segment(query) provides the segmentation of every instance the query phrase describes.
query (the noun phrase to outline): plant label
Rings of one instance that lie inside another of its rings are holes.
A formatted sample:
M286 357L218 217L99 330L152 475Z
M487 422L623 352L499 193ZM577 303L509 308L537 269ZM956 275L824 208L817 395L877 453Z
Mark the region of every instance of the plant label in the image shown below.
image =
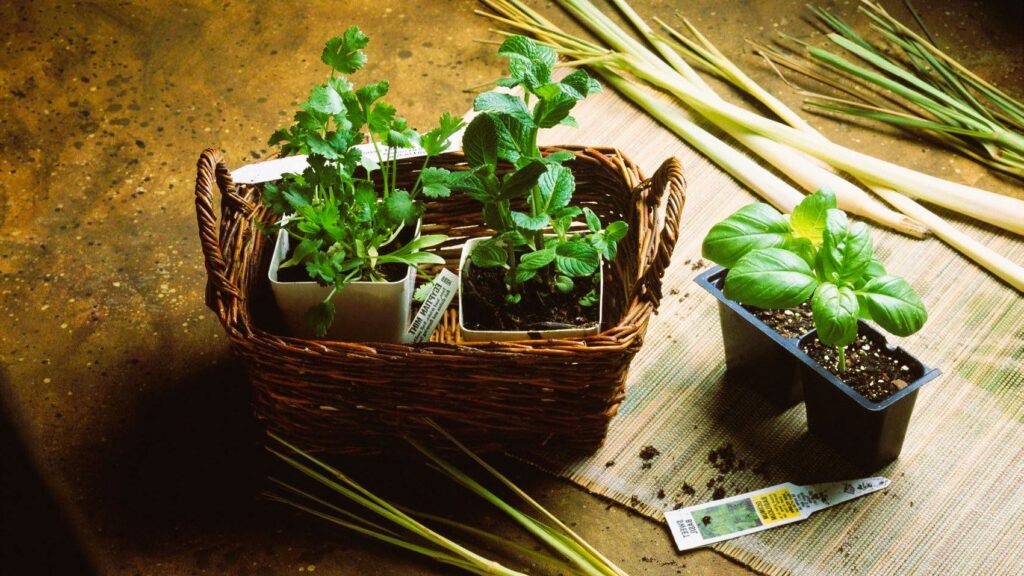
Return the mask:
M459 277L445 267L434 279L431 289L415 317L406 336L405 342L414 343L427 341L436 328L458 290L459 284Z
M883 477L872 477L864 479L799 486L791 483L786 483L731 497L667 512L665 517L678 549L683 551L799 521L805 519L815 512L888 487L891 481Z

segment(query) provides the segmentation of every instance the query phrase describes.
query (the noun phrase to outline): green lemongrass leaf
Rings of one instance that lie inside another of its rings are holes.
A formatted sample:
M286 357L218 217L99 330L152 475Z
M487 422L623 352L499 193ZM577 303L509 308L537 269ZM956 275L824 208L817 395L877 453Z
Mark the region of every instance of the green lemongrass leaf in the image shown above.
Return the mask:
M818 284L818 280L810 266L803 258L789 251L778 248L767 248L753 251L741 258L729 271L725 279L724 293L728 298L746 304L765 309L781 309L794 307L806 301L813 293Z
M851 288L837 286L829 281L818 286L812 298L812 313L818 338L822 343L834 346L846 346L855 340L858 330L858 314L860 308L857 295Z
M373 530L359 525L272 493L265 492L264 496L273 501L290 506L296 509L355 532L415 553L429 557L436 561L451 565L472 573L484 576L500 573L511 575L517 575L522 573L509 570L505 572L495 572L493 564L477 564L467 560L462 560L458 556L414 544L403 539Z
M722 221L714 225L705 237L702 244L702 256L722 266L731 268L744 256L753 250L784 246L793 233L789 222L781 213L766 204L754 203L743 207Z
M560 559L514 542L509 539L445 517L401 507L403 511L415 517L456 529L479 538L506 548L517 554L520 554L542 564L557 569L559 573L577 575L584 574L570 564ZM557 535L557 530L551 533Z
M513 482L484 460L430 418L425 418L425 422L454 445L463 453L469 457L494 478L514 493L536 511L562 534L581 548L590 556L599 561L603 570L612 576L628 576L625 572L608 559L590 544ZM547 526L541 522L540 526Z
M589 576L608 576L608 572L601 570L593 564L589 555L582 555L560 540L551 536L550 529L535 519L511 506L496 495L439 456L412 439L405 438L412 446L431 461L451 478L492 504L511 518L533 535L567 559L572 564Z
M269 436L305 459L331 475L333 479L314 469L275 449L268 447L268 451L296 469L349 499L408 530L421 536L439 546L451 551L477 565L496 570L498 574L512 575L517 573L508 569L473 552L433 531L401 511L390 503L372 493L344 474L309 454L299 449L273 433L268 433Z
M268 477L268 480L281 488L315 503L353 521L369 527L380 532L385 533L397 537L399 534L388 528L365 518L338 506L315 495L304 491L283 481L273 477Z
M927 312L919 296L905 280L895 276L883 275L871 279L862 287L856 291L862 307L866 309L871 319L888 332L898 336L907 336L920 330L927 319Z

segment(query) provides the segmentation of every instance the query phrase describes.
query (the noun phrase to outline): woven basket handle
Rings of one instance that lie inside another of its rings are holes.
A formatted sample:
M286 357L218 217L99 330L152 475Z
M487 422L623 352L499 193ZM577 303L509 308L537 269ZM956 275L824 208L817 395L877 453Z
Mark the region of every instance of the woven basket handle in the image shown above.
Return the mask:
M228 199L237 197L234 184L220 152L212 148L204 151L198 159L195 193L195 201L199 233L208 279L206 290L206 302L208 307L221 314L218 303L227 297L240 298L240 291L227 277L227 264L222 253L217 215L213 207L213 187L215 181L223 198L222 213Z
M638 277L632 291L634 297L644 298L657 307L662 296L662 278L665 270L669 264L678 236L681 215L685 200L686 183L680 162L674 157L667 158L654 175L637 186L633 192L641 199L645 190L648 212L655 220L655 225L641 228L640 246L646 248L641 251L642 257L638 267Z

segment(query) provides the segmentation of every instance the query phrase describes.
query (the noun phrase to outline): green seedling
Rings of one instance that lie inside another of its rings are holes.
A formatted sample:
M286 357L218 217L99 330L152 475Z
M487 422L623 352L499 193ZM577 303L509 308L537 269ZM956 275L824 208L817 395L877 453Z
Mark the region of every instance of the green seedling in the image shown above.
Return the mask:
M871 320L893 335L906 336L919 331L928 317L922 300L904 279L888 274L881 262L874 258L870 231L864 223L849 221L845 213L837 208L835 195L825 189L804 199L790 215L784 215L765 204L757 203L746 206L713 227L704 239L702 250L704 257L728 268L723 293L730 299L764 309L792 308L810 300L818 339L837 348L839 373L846 372L845 347L856 339L858 319Z
M395 242L403 228L414 226L424 210L423 198L435 199L449 196L449 171L428 166L429 160L446 151L452 137L465 123L445 112L436 128L420 136L396 111L394 107L381 100L390 90L387 80L356 87L345 77L359 71L367 61L363 50L370 40L355 26L327 42L320 59L332 70L326 82L314 86L307 100L300 104L292 125L274 132L268 144L279 147L280 155L307 154L309 166L300 174L286 174L279 182L265 184L263 201L274 214L289 217L269 231L283 228L297 243L293 255L280 267L303 266L311 279L333 288L325 300L308 311L307 319L321 338L334 320L333 295L351 281L385 281L381 266L388 264L444 264L443 258L423 250L447 240L444 235L424 235L400 246ZM426 153L419 175L409 190L397 187L397 149L419 145ZM374 154L362 154L358 146L366 141L372 144Z
M496 231L494 235L475 246L470 259L472 265L483 267L502 267L506 269L507 301L518 304L524 283L536 282L549 291L571 292L574 287L574 278L597 278L602 257L609 260L615 258L617 242L625 237L628 227L625 222L615 221L603 227L598 216L589 209L570 205L575 189L574 174L563 164L574 157L569 151L543 155L537 144L538 130L562 124L577 125L570 112L579 101L600 90L600 85L583 70L574 71L559 81L552 80L552 70L556 60L555 51L521 36L511 36L500 46L498 54L509 59L509 77L498 79L495 84L506 88L521 87L523 96L495 91L478 95L473 108L479 112L465 132L463 145L469 171L453 174L448 183L451 188L465 193L482 204L484 223ZM592 290L581 298L581 304L594 305L599 298ZM575 218L585 217L586 231L572 231ZM506 174L499 174L499 160L511 163L514 169ZM525 197L526 211L513 209L513 202Z

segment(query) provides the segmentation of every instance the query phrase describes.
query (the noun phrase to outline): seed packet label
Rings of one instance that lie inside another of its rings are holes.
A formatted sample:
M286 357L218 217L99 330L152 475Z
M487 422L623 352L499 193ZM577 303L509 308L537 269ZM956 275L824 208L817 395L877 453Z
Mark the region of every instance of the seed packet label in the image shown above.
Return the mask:
M681 509L666 512L665 517L679 551L691 549L803 520L815 512L887 487L891 481L882 476L863 479L801 486L790 483L781 484L752 492Z
M431 289L412 322L406 338L406 342L414 343L427 341L436 328L458 290L459 282L459 277L447 269L442 269L441 273L436 276Z

